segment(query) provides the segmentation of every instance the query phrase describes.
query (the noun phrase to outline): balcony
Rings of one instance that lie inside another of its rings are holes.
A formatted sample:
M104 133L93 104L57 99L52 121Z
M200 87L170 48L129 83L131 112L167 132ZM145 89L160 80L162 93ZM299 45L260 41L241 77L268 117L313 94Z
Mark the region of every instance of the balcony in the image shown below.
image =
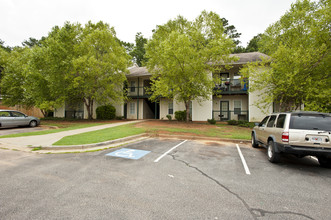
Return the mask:
M240 78L234 79L226 78L228 79L222 79L221 84L215 86L214 90L216 94L247 94L248 84L247 80L242 83Z
M147 92L147 88L149 87L127 87L127 96L131 98L149 98L150 96Z

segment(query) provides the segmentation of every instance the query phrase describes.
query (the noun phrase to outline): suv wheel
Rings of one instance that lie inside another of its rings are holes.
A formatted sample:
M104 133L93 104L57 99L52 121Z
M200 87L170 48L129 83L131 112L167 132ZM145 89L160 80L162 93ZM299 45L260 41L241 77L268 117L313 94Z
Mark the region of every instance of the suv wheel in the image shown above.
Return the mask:
M251 139L251 143L253 148L257 148L258 146L258 144L255 138L254 132L253 134L252 132Z
M323 157L324 156L320 156L318 157L317 157L320 164L320 166L327 168L331 168L331 158Z
M273 141L271 139L268 143L267 149L267 153L268 159L271 163L278 163L280 160L280 153L275 152L275 145Z

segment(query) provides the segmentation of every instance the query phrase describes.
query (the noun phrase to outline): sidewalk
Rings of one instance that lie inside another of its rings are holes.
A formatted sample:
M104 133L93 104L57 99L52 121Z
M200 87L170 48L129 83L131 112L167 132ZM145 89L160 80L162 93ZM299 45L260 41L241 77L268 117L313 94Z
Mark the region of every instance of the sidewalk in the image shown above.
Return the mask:
M127 124L136 123L139 121L130 121L128 122L122 122L96 126L85 128L66 131L55 133L43 135L39 135L23 137L9 138L0 138L0 147L10 147L8 148L23 150L28 149L28 151L31 151L31 148L37 147L41 147L45 149L60 149L55 146L51 145L64 137L87 132L99 130L107 128L114 127ZM93 147L95 145L90 143L89 147ZM67 146L68 149L73 149L74 147ZM125 138L121 141L127 141ZM100 146L99 142L97 145L95 146ZM110 145L114 142L109 142ZM64 146L62 149L66 147Z

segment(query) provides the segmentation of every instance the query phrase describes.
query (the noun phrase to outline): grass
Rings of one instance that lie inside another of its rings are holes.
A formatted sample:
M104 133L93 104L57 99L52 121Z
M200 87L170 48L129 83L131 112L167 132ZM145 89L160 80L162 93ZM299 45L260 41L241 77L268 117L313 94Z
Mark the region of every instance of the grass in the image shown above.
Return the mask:
M24 133L12 134L8 135L0 136L0 138L6 138L21 137L28 136L41 135L55 133L72 130L84 128L100 125L104 124L106 123L97 123L81 124L73 123L75 124L67 125L65 127L57 129L44 130L40 131L30 132ZM56 126L56 124L48 124L46 125L52 126Z
M175 134L178 133L185 133L189 135L195 135L211 137L224 138L235 139L250 140L251 129L247 128L240 127L228 125L221 124L216 126L218 127L212 126L211 125L209 129L200 130L202 129L190 128L176 128L178 127L172 128L166 127L150 128L149 131L151 132L164 131Z
M125 137L139 134L144 133L146 129L142 128L138 128L131 124L127 125L125 125L114 127L104 129L75 135L65 137L53 144L54 145L73 145L90 144L103 142L111 140L113 140Z

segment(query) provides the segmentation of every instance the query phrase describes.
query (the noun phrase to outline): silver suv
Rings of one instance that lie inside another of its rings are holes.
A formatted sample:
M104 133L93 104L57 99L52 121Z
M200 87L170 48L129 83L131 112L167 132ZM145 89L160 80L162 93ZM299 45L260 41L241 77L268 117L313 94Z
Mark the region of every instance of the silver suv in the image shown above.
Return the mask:
M303 157L309 155L317 157L321 166L331 168L331 114L315 112L286 112L284 113L274 113L265 117L262 121L253 128L252 133L252 146L257 147L260 145L267 148L267 152L268 160L273 163L279 162L281 153L288 153L293 154L299 157Z

